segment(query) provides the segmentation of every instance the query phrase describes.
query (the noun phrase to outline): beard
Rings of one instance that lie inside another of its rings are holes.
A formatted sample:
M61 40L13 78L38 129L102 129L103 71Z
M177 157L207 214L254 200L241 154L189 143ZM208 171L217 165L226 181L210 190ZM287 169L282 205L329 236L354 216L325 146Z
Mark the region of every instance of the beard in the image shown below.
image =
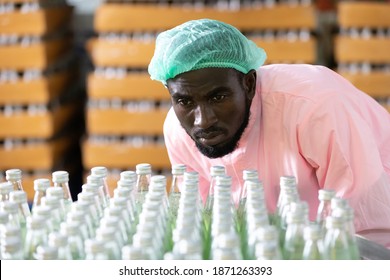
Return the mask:
M248 125L250 116L250 102L246 102L246 106L244 118L240 126L237 131L231 139L224 143L213 146L206 146L201 143L195 139L187 132L188 135L193 139L198 150L205 156L209 158L217 158L222 157L234 151L238 146L240 140L245 130Z

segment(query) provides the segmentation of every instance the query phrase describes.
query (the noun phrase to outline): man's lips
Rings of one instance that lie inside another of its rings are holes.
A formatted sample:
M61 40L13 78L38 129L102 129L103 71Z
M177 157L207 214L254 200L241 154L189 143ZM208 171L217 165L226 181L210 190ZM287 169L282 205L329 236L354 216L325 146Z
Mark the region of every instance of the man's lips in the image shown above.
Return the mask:
M224 138L224 134L220 131L213 131L215 132L205 133L201 133L198 135L197 136L198 141L204 145L209 146L213 146L223 142Z

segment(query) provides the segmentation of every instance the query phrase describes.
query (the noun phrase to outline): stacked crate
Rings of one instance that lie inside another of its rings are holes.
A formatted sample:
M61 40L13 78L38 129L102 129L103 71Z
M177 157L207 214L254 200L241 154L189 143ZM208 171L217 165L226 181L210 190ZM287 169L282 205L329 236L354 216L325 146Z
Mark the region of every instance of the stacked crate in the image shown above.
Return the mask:
M125 169L133 169L137 163L146 162L152 164L154 170L164 174L169 173L171 168L164 143L162 133L163 121L170 106L169 93L160 83L150 80L147 70L148 65L153 55L156 37L158 33L192 19L209 18L223 21L232 24L266 50L268 57L267 63L283 62L296 63L315 63L317 59L316 40L312 34L316 26L314 7L310 3L263 1L231 1L106 1L95 11L94 28L98 36L88 41L88 48L95 70L89 75L87 83L88 104L86 125L88 137L83 144L83 163L86 171L97 165L102 165L111 169L110 174L116 174ZM119 178L114 176L113 181Z
M343 1L338 4L337 13L339 32L335 41L335 57L338 64L338 72L352 82L355 86L373 97L390 111L390 2L368 1L359 1L355 2Z
M69 25L72 13L72 7L68 6L65 1L4 0L0 4L0 160L0 170L2 174L6 169L16 168L23 169L23 185L31 202L33 195L33 179L40 177L51 178L51 172L57 169L66 168L72 172L71 166L65 166L72 161L69 156L78 143L77 128L71 128L73 118L82 116L82 102L77 101L75 77L73 68L72 47Z

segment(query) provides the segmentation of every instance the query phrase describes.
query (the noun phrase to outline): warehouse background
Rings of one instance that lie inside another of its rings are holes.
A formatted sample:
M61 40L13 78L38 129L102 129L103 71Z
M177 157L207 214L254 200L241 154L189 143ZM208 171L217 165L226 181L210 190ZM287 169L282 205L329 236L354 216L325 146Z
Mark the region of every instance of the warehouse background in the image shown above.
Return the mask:
M154 49L154 40L158 33L190 19L209 17L222 20L234 25L268 52L268 63L308 63L325 65L337 71L389 109L390 89L390 1L335 1L323 0L315 2L308 0L190 0L172 1L160 0L138 1L58 0L54 1L14 0L3 0L0 5L0 166L1 175L6 169L19 168L23 170L23 184L31 200L33 193L33 180L37 178L51 178L52 171L67 170L70 174L70 185L74 200L80 190L85 177L93 166L106 166L109 170L112 190L122 170L134 170L137 163L146 162L152 164L154 173L170 175L171 168L166 152L162 135L162 126L165 115L170 106L169 97L163 86L150 80L146 70Z

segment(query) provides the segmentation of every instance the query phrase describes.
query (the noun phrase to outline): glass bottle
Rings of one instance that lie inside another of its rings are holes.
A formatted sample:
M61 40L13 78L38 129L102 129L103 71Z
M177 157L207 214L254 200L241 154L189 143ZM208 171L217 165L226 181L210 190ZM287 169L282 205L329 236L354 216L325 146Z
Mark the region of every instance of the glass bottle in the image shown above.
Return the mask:
M226 170L225 166L215 165L216 166L211 166L210 170L210 174L211 178L210 183L208 194L204 210L204 213L206 221L205 221L206 223L208 219L211 219L214 202L215 189L216 179L217 176L221 176L226 175Z
M114 192L114 196L111 200L110 207L112 204L113 208L116 208L121 209L123 221L126 227L127 236L129 237L133 235L134 225L133 226L134 221L132 217L132 213L130 213L128 206L128 198L117 196Z
M343 209L339 208L334 210L332 214L334 216L339 216L344 218L345 219L347 236L348 238L348 243L350 254L350 259L353 260L359 260L360 258L360 253L359 249L355 235L356 234L354 224L354 212L353 208L348 205L346 205Z
M53 232L48 235L48 244L49 246L57 248L57 253L58 251L57 258L59 260L72 260L72 254L68 245L68 237L65 235L59 232Z
M1 249L2 259L5 260L23 260L24 258L23 250L22 241L20 237L4 237L2 241L2 245Z
M102 166L98 166L96 167L91 168L91 175L95 175L101 177L103 185L103 190L105 198L105 202L108 207L110 199L111 198L110 193L110 192L107 180L108 175L108 171L106 167Z
M62 222L60 228L60 233L68 237L68 246L69 246L73 261L74 260L80 260L85 259L85 256L84 241L81 234L79 226L79 223L75 222Z
M123 247L122 248L121 250L122 260L145 260L145 256L144 256L142 248L131 246L133 245L127 245Z
M149 191L149 187L152 173L151 165L147 163L141 163L136 165L137 182L136 183L136 195L135 200L137 208L138 213L141 213L143 202L144 204L145 196Z
M326 223L326 227L327 231L325 237L324 243L326 259L333 260L347 260L351 259L351 255L349 249L348 239L348 235L346 230L346 226L344 217L340 216L332 216L327 216Z
M50 245L41 245L39 246L38 246L35 255L34 253L34 258L37 260L57 260L58 258L58 252L57 248L49 246Z
M4 211L0 211L0 250L2 246L3 241L2 240L3 233L5 228L8 223L8 213ZM1 250L0 251L0 260L3 259Z
M1 183L0 184L0 201L8 201L9 199L9 194L14 190L13 185L11 182L3 182Z
M324 234L325 232L325 222L327 217L330 216L331 212L331 201L334 196L335 198L335 191L331 189L320 189L318 192L318 197L320 202L318 208L317 212L316 221L320 226L323 232Z
M58 210L59 210L61 219L64 220L67 214L70 210L71 206L72 203L69 203L69 201L65 201L64 196L64 191L61 187L57 186L53 186L46 189L46 194L45 198L54 198L58 200L59 200L60 206Z
M95 203L99 213L103 213L105 208L106 208L104 204L105 204L101 199L99 192L99 185L95 183L90 183L86 182L88 183L82 185L82 193L85 193L92 194L94 198Z
M86 239L85 242L86 260L109 260L109 257L107 252L106 251L104 242L102 240L90 239Z
M47 234L46 221L43 217L39 216L32 216L27 219L27 229L25 241L24 246L24 258L30 260L35 259L34 255L35 255L38 246L47 244Z
M287 215L287 223L288 223L285 236L284 248L283 255L284 259L291 260L301 260L303 257L303 251L305 242L304 241L304 232L306 220L304 214L301 212L289 212Z
M12 201L5 201L0 203L0 209L8 214L8 223L17 226L20 230L21 228L21 218L19 214L19 211L18 204Z
M19 208L19 212L22 217L24 220L25 221L27 217L31 216L31 212L28 204L27 197L27 193L24 191L13 191L11 192L10 193L10 201L12 201L18 204Z
M217 245L213 248L212 257L215 260L241 260L244 258L243 257L240 250L240 243L238 235L234 231L230 231L230 232L217 235L215 240L216 244Z
M258 174L257 170L251 169L247 169L243 171L243 176L244 184L241 190L239 199L238 210L237 208L238 215L239 217L243 217L244 214L247 197L247 185L249 180L258 180Z
M170 223L172 229L173 229L176 222L180 198L181 194L180 187L182 185L184 178L184 173L186 170L186 165L182 164L176 164L172 166L172 180L169 192L169 196L168 197L169 201Z
M279 247L277 243L278 242L272 242L268 243L259 243L255 245L255 259L258 260L283 260L282 255Z
M41 204L41 199L46 196L46 191L50 186L50 181L49 179L41 178L42 179L38 179L34 180L34 192L35 190L32 207L32 211L34 211L34 208L39 205Z
M61 221L62 223L65 219L60 210L61 210L61 206L60 201L58 198L47 196L46 196L42 198L41 203L42 206L46 206L50 208L51 212L50 214L52 222L53 227L53 231L58 231L60 227Z
M83 240L89 239L90 237L91 239L94 233L90 232L87 223L87 219L85 214L84 211L70 211L67 216L66 218L66 222L75 222L79 224L79 229L81 233Z
M304 235L305 243L303 251L303 259L306 260L321 260L325 259L325 254L323 240L323 232L321 226L317 224L311 224L304 229Z
M6 170L6 179L7 181L12 183L13 184L13 188L15 191L20 190L18 191L23 190L22 179L22 171L19 169L10 169Z
M117 200L117 203L121 203L121 201L125 200L125 204L128 214L128 219L131 225L131 232L134 233L135 226L138 222L138 218L136 215L136 211L134 198L132 196L132 191L130 188L122 187L118 187L114 189L114 192L113 199L110 200L113 201Z
M282 218L282 214L284 206L287 202L285 197L289 194L294 193L298 198L299 196L298 194L296 178L293 176L281 176L280 179L280 192L278 198L276 210L276 212L270 215L270 219L272 224L275 224L280 230L282 222L281 220Z
M253 259L270 259L281 260L283 259L282 254L282 250L279 243L279 234L277 229L275 225L267 225L257 229L255 232L255 243L254 248L248 251L253 253Z
M113 227L101 227L96 230L96 239L102 241L105 247L105 249L107 253L110 260L119 260L121 256L121 247L118 243L117 238L117 230Z
M92 187L96 188L96 192L99 198L99 199L102 209L106 208L109 204L109 201L105 191L104 192L105 187L103 178L102 176L94 175L90 175L88 176L87 177L87 185L89 185Z
M54 187L60 187L63 189L64 201L67 210L69 210L71 205L73 201L71 195L69 185L69 173L66 171L56 171L52 173L52 180L54 184Z
M122 182L122 181L126 182L126 187L127 187L131 188L133 200L135 198L137 189L136 188L137 179L137 175L135 171L129 170L125 170L127 171L122 171L120 174L120 180L117 182ZM119 187L118 184L117 187Z

